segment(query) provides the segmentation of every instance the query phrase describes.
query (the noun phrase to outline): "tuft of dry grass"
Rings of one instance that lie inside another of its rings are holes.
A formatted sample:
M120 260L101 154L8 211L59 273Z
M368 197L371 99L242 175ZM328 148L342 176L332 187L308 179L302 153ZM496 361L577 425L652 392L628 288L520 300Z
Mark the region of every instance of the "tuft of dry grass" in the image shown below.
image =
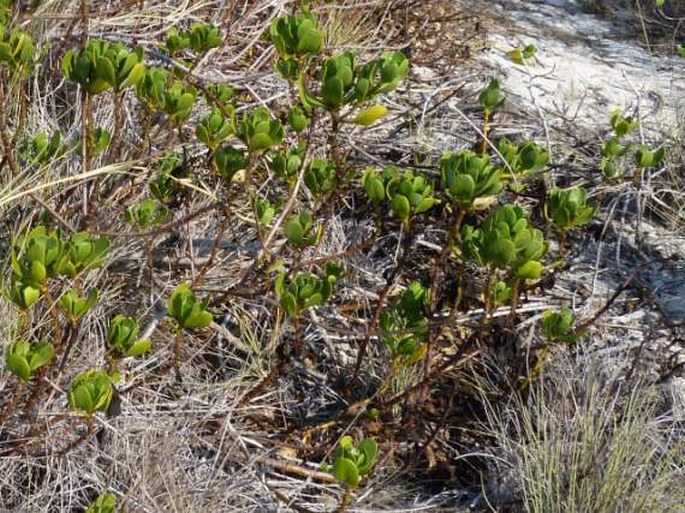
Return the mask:
M682 411L668 409L662 389L639 382L630 383L619 380L607 380L596 357L585 355L576 358L560 357L549 363L528 394L513 393L504 404L491 404L487 399L485 432L494 439L492 471L497 478L489 486L487 495L492 502L519 504L520 510L532 513L607 513L620 511L677 513L685 502L685 490L682 486L685 475L685 418Z

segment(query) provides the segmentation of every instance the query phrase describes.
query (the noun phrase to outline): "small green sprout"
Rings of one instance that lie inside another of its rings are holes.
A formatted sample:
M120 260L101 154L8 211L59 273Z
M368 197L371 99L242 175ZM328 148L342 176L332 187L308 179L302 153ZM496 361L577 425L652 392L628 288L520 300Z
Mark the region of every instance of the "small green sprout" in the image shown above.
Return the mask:
M610 115L610 124L615 133L616 137L621 138L631 133L637 128L638 124L632 117L626 117L620 109L614 109Z
M207 94L208 98L207 103L210 104L215 101L217 101L225 105L233 98L234 94L234 89L230 86L225 84L216 83L212 84L205 86L204 90Z
M174 124L178 126L189 117L196 100L197 94L196 89L180 81L176 81L169 87L165 89L162 95L162 101L161 108L169 117Z
M196 127L196 134L199 140L204 144L212 151L216 150L219 144L227 139L236 132L235 118L227 120L221 112L215 109L207 116L200 120Z
M147 352L151 349L151 342L148 340L139 340L139 324L135 318L122 315L117 315L111 322L107 329L106 344L108 348L117 358L132 357L139 356Z
M656 150L651 150L645 145L640 145L635 152L635 163L638 168L655 168L661 166L665 157L665 148L661 147Z
M374 439L369 437L365 438L356 446L351 436L344 436L340 440L333 455L333 465L328 467L335 478L343 484L347 489L355 489L359 484L362 477L368 475L372 470L378 459L379 451L378 445Z
M249 162L247 157L243 151L229 145L223 145L214 152L212 156L212 164L217 173L229 182L231 181L238 172L247 168Z
M213 48L219 47L222 41L219 33L219 29L211 24L199 23L194 23L189 30L181 30L177 27L172 27L167 31L164 49L173 57L180 51L190 48L197 54L201 55Z
M187 48L190 46L190 39L188 33L180 30L177 26L172 26L167 32L164 47L171 57L175 56L178 52Z
M512 285L506 281L501 280L497 279L492 284L492 288L490 294L496 306L497 305L503 305L509 303L513 299L514 295L514 289Z
M625 116L619 108L611 112L609 121L614 133L615 134L602 143L600 150L602 158L600 168L604 177L609 180L622 177L624 173L620 168L620 164L619 159L628 153L632 146L630 142L624 143L621 140L631 133L637 128L638 124L632 117Z
M337 171L333 164L326 160L320 159L314 159L305 171L303 179L305 184L309 190L315 197L320 198L332 192L337 187Z
M88 135L90 140L91 154L92 156L96 156L104 152L107 148L111 140L111 135L109 131L100 127L94 129L89 131Z
M139 46L130 52L120 43L111 44L109 55L107 57L112 63L114 70L114 79L113 86L116 93L120 93L126 88L130 86L134 86L144 77L146 68L143 62L143 49Z
M378 173L372 168L368 168L362 176L362 184L370 200L377 205L384 201L386 197L385 189L385 185L383 181L383 177L378 175Z
M309 119L304 112L301 107L297 105L290 106L287 116L287 120L290 127L297 133L302 132L309 124Z
M157 175L155 179L150 182L149 189L154 198L163 204L167 205L171 203L179 188L173 178L182 172L184 160L181 156L174 152L170 152L163 157L157 169Z
M296 246L301 248L309 246L316 246L319 242L323 234L323 226L314 227L313 219L311 214L307 212L302 212L289 218L284 227L284 234L289 241Z
M550 191L548 198L547 209L553 222L558 229L563 232L567 231L575 227L583 225L590 221L596 210L596 206L587 204L587 194L585 189L581 187L575 187L566 189L557 189Z
M429 329L427 316L430 299L430 289L416 281L410 283L396 304L382 313L379 320L379 325L381 329L381 340L389 350L393 360L406 364L412 364L424 357L425 351L425 341L428 335Z
M532 141L526 141L519 145L514 144L505 138L498 141L497 147L499 152L504 158L509 166L516 175L526 175L543 171L547 165L550 157L549 152Z
M504 102L504 98L501 91L499 80L493 78L485 88L481 92L479 95L478 100L485 113L487 119L495 109L501 106Z
M621 144L619 137L612 137L602 143L600 150L601 156L609 159L623 156L628 150L630 146L628 145L625 146Z
M218 27L211 24L201 23L194 23L188 32L188 39L190 47L196 54L203 54L214 48L221 46L222 41Z
M360 94L364 87L363 80L368 80L371 85L370 93L374 96L380 94L384 94L395 90L406 77L409 71L409 62L404 53L397 51L383 53L379 59L370 63L363 68L360 74L361 78L357 84ZM358 97L363 98L362 93Z
M555 311L549 310L544 313L542 319L542 330L547 341L551 343L560 341L569 344L575 343L581 334L575 333L574 329L575 321L575 317L570 309L565 308L559 311Z
M110 247L110 242L108 238L103 236L95 239L87 232L77 232L70 237L67 246L67 250L68 254L62 260L60 264L60 273L72 277L84 270L99 266L104 262Z
M40 368L48 364L52 359L54 355L54 348L52 344L43 341L33 345L24 340L17 340L9 345L5 352L5 360L7 369L14 374L21 380L26 382L32 379L35 371Z
M142 200L139 204L131 207L126 210L123 215L125 221L141 229L146 229L163 223L168 219L169 211L160 201L155 198L147 198Z
M515 63L523 66L527 65L529 60L533 58L537 53L537 49L534 44L529 44L522 48L520 47L515 48L506 52L507 56Z
M68 401L71 408L76 411L84 414L89 418L98 411L103 412L107 410L114 394L113 380L112 377L102 370L90 370L77 375L72 382L71 387L68 393Z
M25 143L22 148L22 152L29 163L44 166L48 164L63 154L68 149L62 144L60 131L55 131L49 139L45 134L40 133Z
M110 493L106 493L101 495L94 501L90 504L85 513L115 513L116 505L116 499L114 495Z
M165 103L165 93L167 88L167 84L169 80L169 74L166 69L157 67L148 67L144 75L136 85L136 94L138 98L149 110L162 109Z
M98 297L98 292L96 288L91 288L85 297L81 297L76 290L71 289L61 296L58 303L65 312L70 321L73 323L94 307L97 303Z
M210 325L213 319L212 313L206 311L210 298L206 297L203 301L199 301L189 288L187 284L179 284L169 298L167 305L168 315L175 319L179 326L184 329L195 329L204 328Z
M286 274L282 273L276 279L274 288L282 308L291 316L297 318L303 310L325 303L332 296L334 284L342 277L344 270L341 264L329 263L325 268L323 277L319 277L311 273L300 273L286 283Z
M255 199L255 209L257 220L260 227L265 228L269 226L271 222L274 218L276 214L276 209L274 205L267 199Z
M269 109L263 106L255 109L244 117L238 134L248 147L251 152L259 152L273 147L281 143L284 135L284 130L282 125L279 120L272 119Z
M272 150L267 155L267 165L275 174L290 184L293 182L302 163L302 159L306 148L306 144L300 144L290 148L286 152Z
M18 29L14 29L6 40L0 42L0 66L9 68L14 73L27 76L32 73L34 65L35 45L30 35Z

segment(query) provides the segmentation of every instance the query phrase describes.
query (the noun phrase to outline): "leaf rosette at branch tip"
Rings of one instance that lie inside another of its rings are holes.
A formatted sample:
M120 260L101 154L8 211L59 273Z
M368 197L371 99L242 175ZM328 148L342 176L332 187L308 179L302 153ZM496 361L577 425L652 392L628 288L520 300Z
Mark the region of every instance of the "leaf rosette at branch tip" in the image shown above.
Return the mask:
M443 185L449 198L453 200L460 209L472 209L476 199L494 196L502 190L502 184L500 179L501 171L491 166L489 155L478 155L471 151L466 150L457 153L447 152L441 157L441 170Z
M425 353L425 342L429 334L428 311L430 299L430 289L416 281L409 284L398 301L394 305L383 312L379 319L379 326L381 330L381 340L388 349L393 360L406 364L412 364L421 359Z
M28 77L33 73L35 62L36 47L30 35L23 31L18 29L13 29L7 38L3 37L2 30L0 30L0 67L6 67L13 73ZM0 29L4 28L0 24Z
M171 27L166 34L164 48L169 55L173 57L183 50L190 49L198 55L202 55L214 48L221 46L222 41L218 27L211 24L196 22L187 30L182 30L175 26Z
M356 54L349 52L344 52L327 59L322 66L319 78L320 87L318 93L312 93L306 88L302 79L298 82L300 93L300 99L305 109L310 110L315 107L325 108L332 111L337 111L345 105L355 106L375 98L379 95L393 91L407 76L409 69L409 62L401 52L386 52L377 59L365 64L358 64ZM357 114L359 124L371 124L384 115L386 111L383 106L377 105Z
M149 351L151 347L150 340L139 340L139 325L137 320L132 317L121 315L117 315L108 326L106 338L106 344L109 350L118 358L139 356Z
M300 248L317 245L323 235L323 225L315 227L312 215L308 212L301 212L290 217L283 228L284 233L289 242Z
M270 111L267 107L261 106L253 110L244 116L239 130L238 135L248 147L251 152L260 152L279 145L283 139L284 135L284 129L280 121L272 118Z
M52 359L54 355L54 348L52 344L42 341L36 344L31 344L24 340L18 340L9 344L5 351L5 361L7 369L23 381L28 381L32 379L35 371L40 368L48 364Z
M39 133L30 139L24 141L20 148L20 156L30 164L38 164L42 166L46 166L51 162L64 154L68 150L67 146L62 143L62 133L58 130L49 137L43 133Z
M337 480L347 488L352 489L358 486L362 477L368 475L372 470L378 460L379 452L378 443L371 437L364 438L357 446L351 436L343 436L340 440L333 454L333 464L326 466Z
M247 168L249 161L247 156L244 151L238 149L228 144L220 146L213 154L211 158L213 166L221 177L230 182L237 173Z
M497 146L498 151L502 156L515 175L524 175L532 173L536 173L544 171L549 162L550 156L548 150L538 145L532 141L524 141L518 145L506 139L499 139Z
M548 342L556 342L560 341L569 344L575 343L581 334L575 333L574 328L576 319L573 313L570 309L566 308L559 311L553 311L551 310L544 312L541 323L543 333Z
M72 49L68 51L62 61L62 70L64 75L84 88L88 93L93 95L101 93L109 89L114 89L117 93L129 86L135 86L145 76L145 65L143 61L143 50L139 46L130 52L120 43L110 43L106 41L91 39L84 50Z
M130 207L124 212L123 216L124 220L140 229L147 229L162 224L168 219L169 213L169 209L164 206L160 201L155 198L147 198L142 200L136 205Z
M72 289L63 294L58 301L59 306L64 310L68 318L73 322L77 320L90 310L97 304L98 298L98 292L96 288L91 288L85 297L80 296L76 290Z
M219 110L213 109L211 113L200 120L196 127L196 134L199 140L214 152L218 145L227 139L236 132L234 110L231 105L228 109L233 117L227 120Z
M269 38L275 47L280 59L285 60L289 60L300 57L318 54L322 49L324 40L322 32L318 29L316 19L310 11L276 18L271 24L268 31Z
M167 309L169 316L175 320L182 329L197 329L204 328L210 325L213 320L212 314L206 310L210 300L209 296L200 302L189 288L187 284L179 284L169 298L167 305Z
M543 269L541 260L547 252L548 246L544 239L542 232L538 229L530 227L529 222L520 206L506 205L488 216L477 229L469 225L464 225L461 230L462 240L462 247L466 255L483 264L488 265L494 268L511 270L516 277L523 279L536 279L541 276Z
M329 263L324 268L324 276L320 277L312 273L302 272L289 279L286 273L281 273L276 277L274 289L282 307L291 317L298 317L303 310L324 304L332 295L335 283L344 275L344 267L337 263Z
M565 189L554 189L548 193L547 212L555 226L562 231L566 231L578 226L582 226L591 220L596 210L596 206L588 204L586 190L581 187L574 187Z
M103 412L107 410L114 394L114 382L112 377L102 370L90 370L77 375L72 382L71 387L68 393L68 400L71 408L88 416L91 416L98 411Z
M383 178L385 193L390 205L391 211L407 225L412 216L426 212L440 201L433 196L433 187L429 180L421 174L415 174L410 170L403 170L394 166L388 166L383 171Z
M312 194L317 198L321 198L334 190L337 185L337 170L331 162L323 159L314 159L306 169L303 179L306 186Z
M302 164L303 159L306 152L306 145L304 142L283 151L270 150L266 155L266 163L269 169L290 185L292 185Z
M493 78L485 88L481 92L478 97L478 100L487 117L497 108L503 104L505 100L502 94L499 79Z

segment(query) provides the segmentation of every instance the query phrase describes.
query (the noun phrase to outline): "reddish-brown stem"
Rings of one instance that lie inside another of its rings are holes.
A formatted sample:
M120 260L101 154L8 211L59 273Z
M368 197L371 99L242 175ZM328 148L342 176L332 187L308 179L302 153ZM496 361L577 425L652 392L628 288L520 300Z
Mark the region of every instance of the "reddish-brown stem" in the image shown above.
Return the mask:
M5 421L14 413L21 397L23 391L25 387L25 381L20 380L14 390L11 397L9 402L4 409L0 414L0 429L4 425Z

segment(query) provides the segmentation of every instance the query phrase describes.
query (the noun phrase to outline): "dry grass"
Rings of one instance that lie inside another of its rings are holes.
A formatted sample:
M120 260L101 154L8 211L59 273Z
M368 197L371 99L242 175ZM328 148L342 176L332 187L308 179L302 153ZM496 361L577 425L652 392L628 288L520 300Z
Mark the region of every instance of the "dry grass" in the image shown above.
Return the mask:
M642 512L679 512L685 502L685 492L681 485L685 476L685 448L683 444L685 421L682 410L670 410L659 388L639 383L628 384L619 379L608 381L601 368L605 366L591 355L580 355L576 358L560 357L550 363L525 398L515 392L509 401L495 405L488 402L486 431L495 439L492 463L493 475L498 476L488 493L500 500L519 502L523 511L538 513L605 513L621 511Z

